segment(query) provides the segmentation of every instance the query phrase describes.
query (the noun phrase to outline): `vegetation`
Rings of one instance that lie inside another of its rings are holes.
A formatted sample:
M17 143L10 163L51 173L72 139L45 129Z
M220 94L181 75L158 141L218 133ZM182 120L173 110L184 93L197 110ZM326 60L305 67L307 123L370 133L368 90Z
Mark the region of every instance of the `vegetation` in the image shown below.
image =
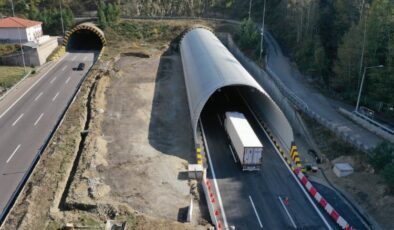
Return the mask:
M100 27L104 29L108 26L113 26L117 24L119 20L120 16L120 10L119 5L115 3L115 4L110 3L106 4L103 0L100 0L98 7L98 13L97 11L98 19L98 23Z
M25 75L24 68L22 67L4 66L0 66L0 88L4 89L6 89L10 88L15 84Z
M0 44L0 56L1 56L13 53L19 50L20 49L19 45L9 44Z
M260 54L260 44L261 36L259 32L257 24L252 21L251 19L246 19L248 20L243 20L239 27L239 28L235 36L235 40L238 44L241 49L245 51L250 55L255 57L258 58Z
M375 147L375 149L371 151L370 164L374 167L375 171L379 173L384 179L391 193L394 194L394 145L386 142L384 142Z

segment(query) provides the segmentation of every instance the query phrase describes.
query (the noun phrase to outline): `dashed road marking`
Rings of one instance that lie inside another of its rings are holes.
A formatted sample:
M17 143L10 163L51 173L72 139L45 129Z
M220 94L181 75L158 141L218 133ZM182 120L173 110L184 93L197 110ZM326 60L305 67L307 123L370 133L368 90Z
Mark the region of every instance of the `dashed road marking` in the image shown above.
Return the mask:
M9 162L12 158L14 155L18 150L21 146L20 143L15 149L8 159L7 159L6 163L10 163Z
M24 116L24 113L22 113L14 122L12 125L13 126L15 126L20 119Z
M43 95L43 92L39 92L41 93L33 100L36 101Z
M217 114L218 119L221 126L223 126L223 124L219 114Z
M62 70L63 72L67 67L67 65L63 67Z
M51 85L57 78L57 76L53 78L50 82Z
M52 101L55 101L59 94L59 92L55 93L57 94L52 98Z
M253 209L257 218L259 224L262 229L263 227L263 225L258 214L253 201L251 196L249 194L249 199L251 203Z
M229 144L228 146L229 148L233 157L235 163L237 163L237 160L235 155L233 151L231 146Z
M41 114L35 122L34 125L35 127L43 116L44 115L42 112Z
M65 81L65 84L68 84L69 80L70 82L71 77L67 77L69 78Z
M286 206L283 202L282 198L279 196L278 198L287 215L290 220L290 221L295 229L297 229L297 227L293 219L288 210Z

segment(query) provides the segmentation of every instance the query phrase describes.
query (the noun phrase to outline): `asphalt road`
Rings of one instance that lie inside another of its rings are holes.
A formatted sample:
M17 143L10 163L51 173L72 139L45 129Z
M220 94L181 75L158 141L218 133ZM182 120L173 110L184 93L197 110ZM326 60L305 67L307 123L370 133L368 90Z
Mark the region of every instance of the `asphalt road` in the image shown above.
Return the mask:
M40 76L28 87L13 98L5 98L4 100L9 102L2 103L0 109L0 215L4 209L35 157L38 151L45 141L75 92L79 83L93 64L98 54L93 52L78 52L68 53L45 73ZM85 62L85 69L81 71L72 70L81 62Z
M309 109L313 111L337 127L341 132L346 133L369 148L373 147L382 140L380 137L356 124L337 111L338 103L333 103L334 99L328 99L317 90L305 83L305 79L295 66L291 65L291 60L283 54L281 48L273 36L269 32L265 32L265 40L268 52L267 64L271 71L275 73L286 86L293 91L295 95L308 105Z
M234 91L221 90L222 92L213 96L207 104L202 114L201 119L206 137L211 158L223 204L225 215L229 226L235 226L235 229L327 229L328 228L309 201L272 145L262 130ZM229 147L229 141L223 127L223 117L225 111L239 111L245 114L262 143L264 147L263 163L262 170L258 172L242 172L239 165L238 158L236 163ZM278 198L288 197L287 213ZM212 173L209 173L208 178L212 178ZM328 219L329 225L335 226Z

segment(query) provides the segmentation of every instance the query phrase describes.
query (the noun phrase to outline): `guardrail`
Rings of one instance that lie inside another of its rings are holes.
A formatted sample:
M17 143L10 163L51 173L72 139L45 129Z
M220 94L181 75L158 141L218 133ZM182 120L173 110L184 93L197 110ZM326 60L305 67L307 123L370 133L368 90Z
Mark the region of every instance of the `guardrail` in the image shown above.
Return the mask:
M367 121L375 126L392 135L394 135L394 130L391 129L372 119L368 117L363 114L362 114L357 111L352 112L359 117Z
M33 171L39 159L50 141L62 122L66 113L70 106L74 101L78 93L80 92L81 86L89 74L91 70L96 63L98 58L89 69L85 75L78 84L76 88L77 89L67 103L65 109L62 111L55 124L52 128L50 132L44 140L44 143L40 147L36 153L35 157L23 176L21 181L18 184L16 189L13 193L10 199L3 210L0 215L0 226L2 225L21 191L26 182Z

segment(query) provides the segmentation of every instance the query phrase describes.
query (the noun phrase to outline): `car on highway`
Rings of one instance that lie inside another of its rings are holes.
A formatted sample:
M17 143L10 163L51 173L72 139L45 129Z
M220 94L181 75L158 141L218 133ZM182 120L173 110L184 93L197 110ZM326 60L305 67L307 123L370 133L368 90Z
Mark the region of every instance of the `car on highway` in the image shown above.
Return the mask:
M85 66L85 64L83 63L79 63L78 67L76 69L77 71L81 71L84 70Z

